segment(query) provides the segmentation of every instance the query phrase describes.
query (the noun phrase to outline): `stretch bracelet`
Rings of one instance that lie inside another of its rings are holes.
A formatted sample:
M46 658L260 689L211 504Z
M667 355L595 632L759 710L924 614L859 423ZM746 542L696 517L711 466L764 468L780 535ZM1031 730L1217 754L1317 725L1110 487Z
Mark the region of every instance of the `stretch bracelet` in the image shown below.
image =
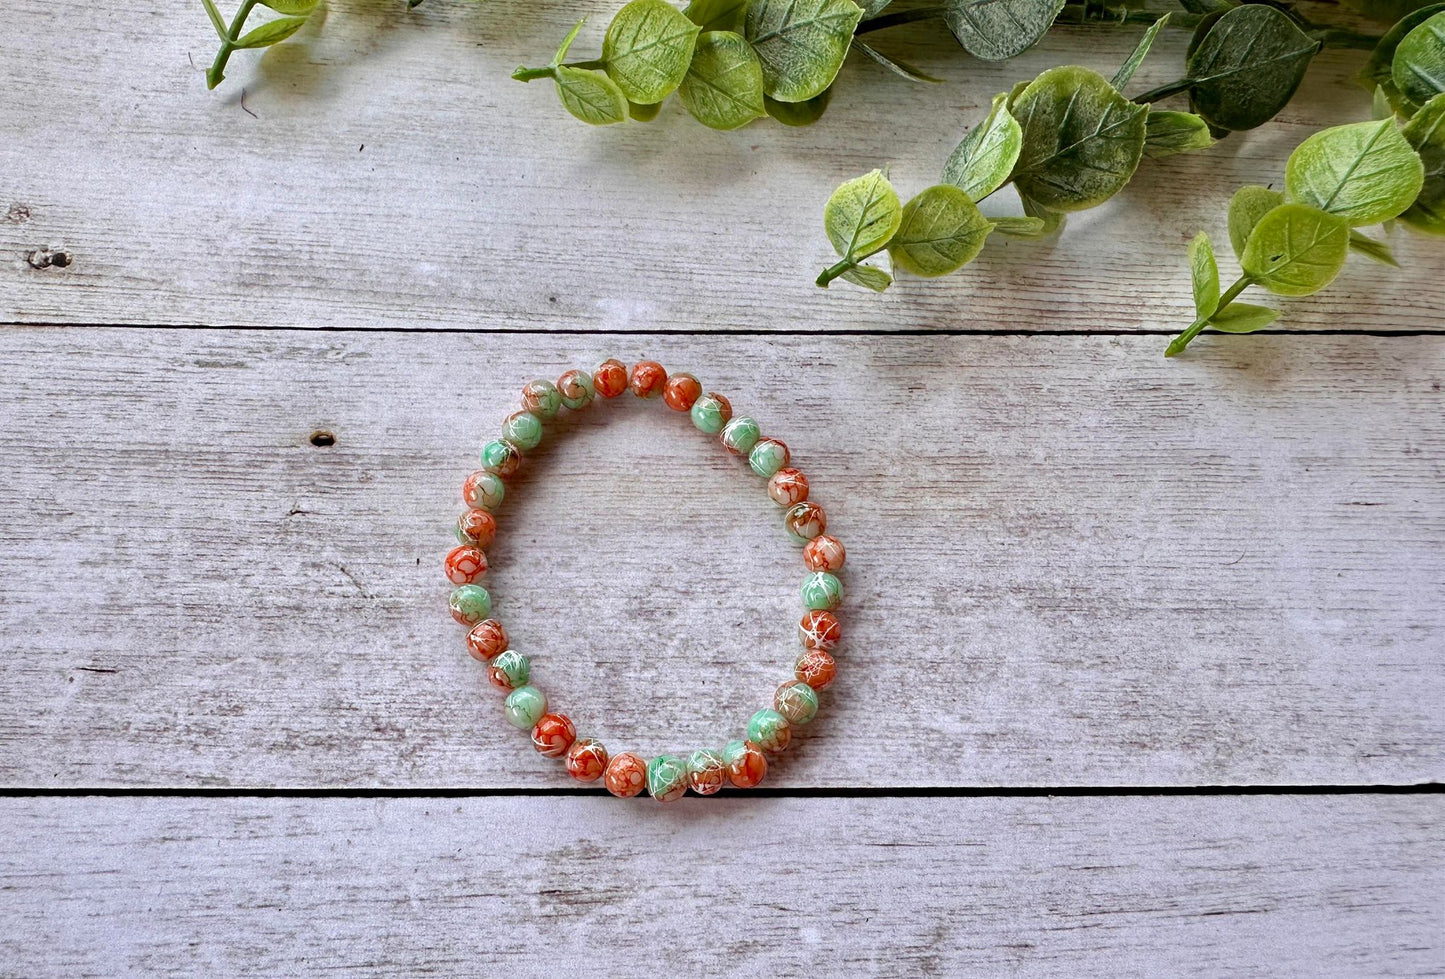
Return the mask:
M807 476L789 465L790 453L783 441L763 436L755 419L733 416L730 401L718 393L704 393L698 379L684 372L669 376L659 363L643 360L628 370L619 360L608 359L593 372L569 370L554 383L544 380L529 381L522 390L522 408L504 420L501 437L485 443L481 452L482 469L468 475L462 489L467 508L455 527L459 544L445 556L446 577L456 586L448 602L453 618L468 629L466 643L472 656L486 666L490 682L507 692L503 709L510 724L531 732L533 746L544 756L564 759L568 774L584 783L602 779L609 793L630 798L646 790L654 799L669 803L691 790L700 795L715 795L727 782L742 789L758 785L767 773L768 755L782 752L790 744L794 727L810 723L819 708L818 693L833 683L837 669L833 655L842 631L835 613L844 590L836 573L845 565L845 547L826 533L825 510L810 499ZM497 525L494 514L505 496L505 480L517 473L525 454L540 445L546 424L564 408L580 412L597 397L616 398L628 390L642 399L662 399L673 411L689 413L694 427L717 438L731 454L745 458L751 471L767 481L768 496L783 509L783 527L790 539L801 546L807 573L800 590L804 612L797 629L801 650L794 662L793 677L776 688L771 705L751 715L743 738L728 741L721 751L702 747L685 757L662 755L646 760L630 751L612 755L598 739L579 737L569 716L550 710L545 694L531 683L530 658L512 649L505 627L492 616L492 596L477 582L488 572L485 550L495 538Z

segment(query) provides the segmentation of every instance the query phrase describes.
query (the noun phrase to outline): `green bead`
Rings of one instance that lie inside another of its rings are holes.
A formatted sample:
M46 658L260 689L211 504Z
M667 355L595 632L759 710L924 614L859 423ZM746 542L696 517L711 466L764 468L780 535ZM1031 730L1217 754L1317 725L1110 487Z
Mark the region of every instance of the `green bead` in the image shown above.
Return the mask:
M708 393L701 396L695 401L689 413L695 427L707 434L719 434L732 416L730 402L720 396Z
M484 471L470 475L464 485L464 497L469 506L493 512L499 507L505 497L505 485L501 477L491 472Z
M757 440L748 455L749 466L757 475L765 479L771 478L777 471L789 463L789 452L785 444L775 439L770 438Z
M807 574L800 589L803 605L810 610L833 611L842 603L843 589L840 580L830 572L820 571Z
M713 749L705 748L695 750L689 754L686 764L687 769L689 773L697 773L711 771L724 764L721 753Z
M771 708L764 708L755 713L750 720L747 727L748 739L760 746L764 751L779 752L786 748L791 738L791 732L788 720L779 712Z
M511 444L501 439L495 439L485 443L480 454L483 468L487 473L500 477L509 475L515 472L520 460L518 449Z
M469 626L477 624L489 616L492 604L488 591L480 585L466 584L456 588L450 596L449 606L454 617L460 622Z
M504 703L504 709L508 722L520 729L530 731L546 712L547 702L545 694L534 686L522 686L509 693Z
M592 402L595 396L595 386L592 375L588 372L580 370L569 370L560 377L557 385L562 405L571 410L579 410Z
M781 685L774 694L774 708L792 724L806 724L814 718L818 710L819 704L816 691L805 682L796 680Z
M543 379L529 381L523 388L522 399L524 408L544 421L550 420L556 416L562 405L561 396L556 386L550 381Z
M647 784L649 795L661 802L672 801L683 794L687 787L687 772L686 763L676 756L664 755L652 759L647 765Z
M497 671L506 678L508 688L515 690L527 684L530 678L530 663L528 657L513 650L506 650L492 659L489 665L490 668Z
M503 423L502 438L516 446L520 450L526 451L536 448L540 443L543 436L543 426L541 420L535 415L526 411L518 411L509 416Z
M750 452L761 435L760 428L754 419L747 417L733 418L726 424L721 433L720 441L733 454L744 455Z

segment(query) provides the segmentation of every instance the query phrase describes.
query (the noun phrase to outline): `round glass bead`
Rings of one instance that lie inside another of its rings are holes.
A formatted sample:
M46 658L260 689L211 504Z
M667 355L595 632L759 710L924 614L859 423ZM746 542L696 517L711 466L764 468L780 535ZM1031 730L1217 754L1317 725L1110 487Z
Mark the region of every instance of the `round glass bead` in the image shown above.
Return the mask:
M488 510L473 508L462 514L457 521L456 535L459 542L483 548L489 547L495 539L496 527L496 520Z
M788 464L790 457L789 449L782 441L768 437L764 437L757 440L748 455L749 465L756 474L766 479L770 479L779 470Z
M458 623L468 626L473 626L489 616L491 609L491 599L486 589L479 585L467 584L457 587L452 593L449 600L449 607L454 618Z
M509 723L522 730L531 730L546 712L546 696L534 686L521 686L511 691L505 699L504 710Z
M541 420L529 411L518 411L508 416L504 421L502 427L502 438L524 452L531 450L540 445L543 435L543 426Z
M779 712L771 708L763 708L752 716L747 726L748 740L756 744L766 752L777 753L787 749L791 738L791 730L788 720Z
M605 398L614 398L626 391L628 384L627 370L621 362L615 359L608 359L598 366L593 375L595 394Z
M732 407L727 398L717 393L708 393L697 398L690 410L690 416L696 428L707 434L719 434L732 416Z
M749 417L735 417L725 425L720 435L720 440L725 448L734 455L745 455L750 452L760 437L760 430L757 422Z
M734 740L728 742L722 753L729 781L738 788L750 788L759 784L765 776L767 769L767 761L762 749L752 741Z
M797 468L785 467L775 472L769 480L768 491L770 498L777 504L788 507L808 499L809 485L806 476Z
M688 786L697 794L707 796L717 793L722 788L726 778L726 767L720 753L711 749L698 749L689 754L686 764Z
M693 375L685 373L678 373L669 376L664 388L664 399L669 408L680 412L689 411L701 393L701 385Z
M812 687L805 682L794 680L780 684L774 695L774 709L788 721L790 725L803 725L811 721L816 714L819 706L817 695Z
M795 503L785 511L783 519L784 528L790 539L795 543L804 545L824 531L826 527L826 514L822 507L811 501Z
M500 689L513 690L525 686L530 678L530 662L526 656L513 650L508 649L495 656L489 663L487 672L489 681Z
M484 470L480 470L470 474L464 482L462 497L470 508L491 511L499 507L505 496L505 487L501 478L495 474Z
M812 571L836 571L841 569L845 562L846 554L844 546L837 538L825 534L821 534L808 542L803 551L803 558L806 566Z
M649 794L659 802L671 802L681 797L688 789L687 768L683 760L674 756L663 755L652 759L647 765L647 787Z
M644 399L653 399L663 394L667 379L667 373L661 364L654 361L642 361L634 365L631 372L629 386L633 394Z
M481 462L485 471L500 477L507 477L513 475L521 464L521 454L517 447L501 439L495 439L484 444L481 453Z
M467 643L469 651L474 658L485 663L508 649L509 643L508 635L500 622L494 619L486 619L472 627L467 636Z
M571 410L579 410L590 404L596 394L591 373L581 370L573 369L565 372L559 377L556 385L562 405Z
M823 690L832 685L836 675L836 664L832 655L821 649L805 649L795 660L795 677L816 690Z
M637 796L646 786L648 764L639 756L629 751L610 758L605 770L605 785L608 791L615 796L626 798Z
M544 756L554 758L563 757L573 745L576 735L574 723L565 715L558 713L547 713L538 719L532 730L532 741L535 749Z
M523 409L544 421L550 420L556 416L562 404L561 396L556 386L550 381L543 379L536 379L525 383L520 400Z
M821 649L830 653L836 648L841 638L841 626L831 611L809 610L801 619L799 625L799 639L802 646L809 649Z
M840 605L843 597L843 589L840 580L830 572L810 572L804 580L799 593L805 608L812 610L832 611Z
M608 752L601 742L594 739L584 738L574 742L566 754L566 769L573 778L583 782L592 782L602 777L608 763Z
M487 563L485 554L481 549L471 545L462 545L450 550L445 559L445 572L448 580L457 585L471 584L480 579L487 572Z

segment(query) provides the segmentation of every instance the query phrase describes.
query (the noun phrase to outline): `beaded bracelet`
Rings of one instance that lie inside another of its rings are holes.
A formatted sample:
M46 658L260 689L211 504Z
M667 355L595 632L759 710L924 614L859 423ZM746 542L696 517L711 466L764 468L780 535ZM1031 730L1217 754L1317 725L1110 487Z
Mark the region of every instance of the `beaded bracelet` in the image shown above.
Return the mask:
M609 358L592 373L569 369L555 383L537 379L523 386L521 409L504 420L501 437L485 443L480 454L483 468L466 477L462 494L468 508L455 527L459 544L445 556L446 577L456 586L449 603L453 618L469 629L466 642L472 656L486 665L490 682L507 691L504 712L510 724L531 732L533 746L546 757L563 758L569 775L583 783L603 779L607 790L619 797L637 796L644 788L661 803L676 800L690 788L699 795L713 795L727 782L742 789L758 785L768 769L767 756L788 748L794 726L808 724L819 710L818 692L831 686L837 669L832 654L842 634L835 612L844 591L836 573L844 565L845 549L836 538L824 534L827 516L819 505L809 500L809 482L802 472L789 466L790 452L782 441L762 436L756 420L733 416L729 400L720 394L704 393L697 379L686 372L669 376L660 364L648 360L635 364L630 373L620 361ZM802 546L807 573L800 590L805 611L797 631L802 650L794 662L794 678L777 687L771 707L756 711L747 724L745 738L729 741L721 751L702 747L684 758L665 754L647 761L630 751L611 756L599 740L577 737L573 722L564 714L549 711L546 696L532 684L529 658L511 648L504 626L491 616L492 602L488 591L476 582L488 571L484 549L492 543L498 528L493 514L504 498L504 480L518 471L524 454L541 444L545 422L554 419L562 408L580 412L598 396L612 399L629 389L644 400L660 397L675 412L688 412L697 430L717 436L730 454L745 457L751 470L766 481L770 498L784 509L783 526L790 539Z

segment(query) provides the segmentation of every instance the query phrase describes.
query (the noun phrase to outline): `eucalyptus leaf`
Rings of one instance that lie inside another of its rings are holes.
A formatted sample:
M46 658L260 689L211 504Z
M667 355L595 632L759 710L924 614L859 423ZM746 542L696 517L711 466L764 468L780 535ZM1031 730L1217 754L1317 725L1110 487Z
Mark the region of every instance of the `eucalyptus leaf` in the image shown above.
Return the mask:
M559 99L566 110L581 121L595 125L606 125L625 121L628 113L628 101L616 83L603 72L560 66L555 69L554 78Z
M1212 125L1224 130L1248 130L1268 121L1286 105L1298 87L1319 44L1299 29L1287 15L1266 4L1245 4L1222 14L1199 40L1186 63L1191 108Z
M1195 113L1178 111L1150 109L1146 119L1146 130L1144 155L1154 159L1212 146L1214 140L1205 121Z
M1043 237L1049 233L1045 221L1038 217L1011 217L990 217L995 232L1011 237L1026 239L1035 239Z
M1425 177L1420 191L1410 208L1399 216L1414 230L1436 235L1445 235L1445 94L1434 96L1404 126L1402 134L1419 155L1424 166Z
M1212 328L1221 332L1237 334L1251 333L1264 328L1276 320L1280 314L1278 310L1254 304L1236 301L1215 313L1209 320L1209 324Z
M235 42L234 47L240 49L258 48L273 45L288 38L303 26L310 16L288 16L272 20L248 32Z
M628 114L633 121L644 122L651 121L656 118L660 111L663 103L639 104L628 102Z
M781 102L764 95L764 107L768 115L778 122L791 127L800 127L813 124L824 114L832 96L832 88L830 87L811 99L800 102Z
M858 285L863 286L877 292L884 292L892 283L892 277L884 269L869 265L859 265L842 273L840 278Z
M1274 293L1286 296L1302 296L1311 294L1325 287L1336 277L1343 266L1349 251L1349 227L1345 219L1305 204L1287 203L1275 208L1263 216L1250 234L1241 259L1241 267L1252 280Z
M1122 91L1132 78L1149 51L1157 35L1169 20L1170 15L1166 13L1149 27L1134 49L1112 78L1110 84L1117 90Z
M781 102L800 102L817 96L831 84L842 64L851 43L854 30L863 15L863 10L850 0L749 0L744 17L744 36L754 48L762 65L766 94Z
M1238 189L1231 199L1228 211L1228 232L1232 248L1237 258L1242 256L1249 236L1262 217L1286 201L1284 195L1277 191L1258 185L1248 185Z
M1394 217L1410 206L1421 189L1424 173L1420 158L1391 119L1328 128L1309 137L1291 153L1286 166L1286 190L1292 199L1344 217L1352 225L1369 225Z
M1445 93L1445 11L1433 15L1408 33L1395 50L1391 68L1391 80L1402 95L1416 103L1425 103L1438 94Z
M1394 107L1391 102L1389 94L1382 85L1376 85L1372 97L1371 115L1374 120L1390 119L1395 113Z
M1198 318L1207 319L1215 313L1218 308L1221 296L1218 267L1214 252L1207 234L1200 232L1190 243L1188 252L1191 274L1192 295Z
M1391 70L1395 53L1401 41L1415 28L1435 14L1445 10L1445 2L1433 3L1406 14L1397 20L1383 36L1372 51L1364 69L1355 77L1367 88L1383 88L1387 97L1394 103L1399 97L1399 92L1393 82Z
M645 104L659 102L677 89L687 72L700 28L682 13L663 0L631 0L618 13L609 26L603 41L603 58L608 75L630 102Z
M282 15L307 16L319 5L319 0L261 0L261 4Z
M944 0L944 15L949 28L961 45L972 55L984 60L998 61L1014 57L1036 43L1049 28L1065 4L1065 0Z
M1349 247L1351 251L1365 256L1379 263L1397 268L1400 267L1391 250L1385 243L1368 237L1352 229L1349 238Z
M1148 108L1121 97L1099 74L1081 67L1067 66L1045 70L1017 97L1013 111L1023 130L1022 146L1012 177L1021 194L1048 209L1061 212L1080 210L1100 204L1122 189L1136 169L1143 152Z
M756 54L742 36L727 30L703 33L697 41L689 69L677 92L686 110L697 120L710 128L721 130L734 129L764 115L762 70Z
M872 60L903 78L913 81L935 84L942 84L942 79L930 75L908 62L885 55L870 45L856 38L853 42L854 47L859 50Z
M747 0L691 0L683 12L686 17L701 28L702 32L719 31L735 31L741 23Z
M963 191L951 184L940 184L927 188L903 207L898 228L888 242L888 251L897 265L918 276L933 277L953 272L977 256L993 226Z
M825 227L828 238L840 256L850 260L861 259L883 248L898 229L902 214L901 204L893 188L881 171L876 169L861 177L846 182L836 189L825 206Z
M944 166L942 180L961 189L975 202L982 200L1008 181L1020 153L1023 137L1022 129L1007 107L1007 95L1001 94L993 98L992 108L986 119L967 134L950 155Z

